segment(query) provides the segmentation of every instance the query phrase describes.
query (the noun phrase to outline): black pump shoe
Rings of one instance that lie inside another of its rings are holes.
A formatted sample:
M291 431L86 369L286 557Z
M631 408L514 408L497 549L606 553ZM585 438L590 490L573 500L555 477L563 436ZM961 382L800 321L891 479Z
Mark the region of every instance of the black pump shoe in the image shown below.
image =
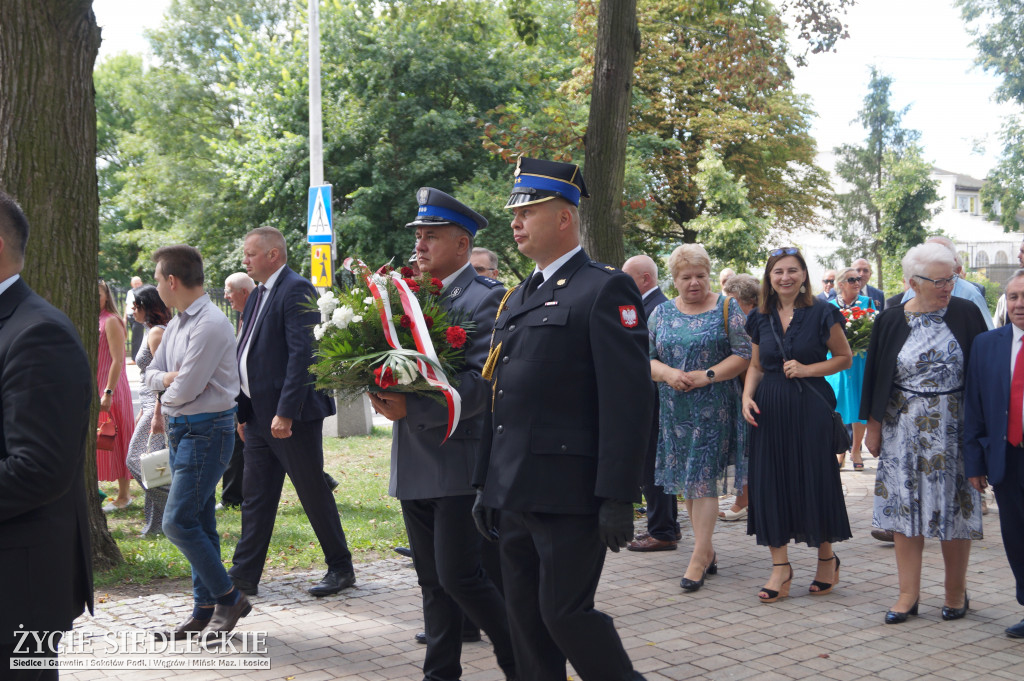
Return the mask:
M680 581L680 585L683 590L689 592L694 592L698 590L704 585L705 579L708 574L717 574L718 567L717 564L717 553L715 553L710 564L706 566L699 581L689 579L684 576Z
M962 608L954 608L944 605L941 612L941 616L943 620L950 621L964 618L969 608L969 598L965 591L964 602Z
M909 616L917 616L919 608L919 601L916 601L909 611L905 612L888 611L885 616L885 624L896 624L906 622Z

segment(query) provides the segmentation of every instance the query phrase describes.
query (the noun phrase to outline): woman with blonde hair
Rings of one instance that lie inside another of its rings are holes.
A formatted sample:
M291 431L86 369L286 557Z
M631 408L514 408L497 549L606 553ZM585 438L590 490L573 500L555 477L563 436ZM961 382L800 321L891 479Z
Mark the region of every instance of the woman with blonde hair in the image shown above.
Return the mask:
M666 493L683 495L694 531L694 548L680 584L689 593L703 587L706 575L717 573L717 556L711 542L718 512L718 497L723 494L729 465L735 464L737 491L742 488L746 463L736 453L744 453L747 429L740 425L740 387L736 377L746 369L750 355L750 341L744 328L745 318L736 301L710 291L711 261L701 245L689 244L677 247L670 256L669 268L679 296L657 307L648 319L652 379L658 384L660 401L660 425L654 483L663 486Z

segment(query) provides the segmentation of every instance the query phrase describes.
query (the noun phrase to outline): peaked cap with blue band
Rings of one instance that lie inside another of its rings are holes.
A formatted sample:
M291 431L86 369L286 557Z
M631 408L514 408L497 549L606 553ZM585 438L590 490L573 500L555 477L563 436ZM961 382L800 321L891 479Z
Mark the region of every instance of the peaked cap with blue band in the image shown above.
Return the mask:
M417 192L417 201L419 205L416 219L406 225L407 229L426 226L438 226L449 224L461 227L468 231L471 236L475 236L478 230L486 227L488 223L486 218L463 204L443 191L428 187L421 187Z
M578 165L567 163L520 157L517 162L515 173L515 180L511 195L505 207L506 209L561 198L578 207L581 197L590 198L583 177Z

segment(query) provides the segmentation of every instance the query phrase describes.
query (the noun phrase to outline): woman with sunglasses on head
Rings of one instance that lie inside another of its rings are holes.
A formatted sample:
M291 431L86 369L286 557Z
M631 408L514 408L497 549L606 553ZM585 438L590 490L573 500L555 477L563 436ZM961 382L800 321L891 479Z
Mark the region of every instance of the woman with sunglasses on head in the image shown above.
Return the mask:
M789 247L772 250L764 272L759 306L748 316L747 329L752 341L752 356L743 391L743 416L752 426L749 472L748 534L754 534L758 544L770 547L773 567L769 579L757 596L766 604L788 596L794 573L788 557L788 542L795 540L817 549L817 569L808 591L817 595L829 593L839 580L840 562L831 544L852 537L838 470L834 459L832 415L836 399L824 377L851 366L851 352L843 330L843 319L837 307L815 299L809 288L806 263L797 248Z
M861 452L866 423L859 418L860 404L866 357L864 352L853 357L850 368L832 375L826 379L836 395L837 405L836 410L842 417L844 423L852 425L852 442L851 455L854 470L859 471L864 468ZM859 294L865 282L854 267L840 268L836 277L837 295L828 302L843 311L875 309L874 302L868 296ZM838 455L839 466L841 470L845 462L845 453Z
M918 615L924 537L939 538L945 566L945 595L942 619L950 620L963 618L969 606L965 582L972 539L982 539L981 508L978 492L969 485L963 460L963 385L974 337L988 329L982 314L972 302L951 296L957 279L954 254L942 244L928 243L910 249L902 261L904 278L916 295L905 303L882 312L874 324L866 364L860 417L868 421L865 443L871 454L879 459L876 477L873 526L893 532L900 596L885 617L886 624L904 623L909 615Z

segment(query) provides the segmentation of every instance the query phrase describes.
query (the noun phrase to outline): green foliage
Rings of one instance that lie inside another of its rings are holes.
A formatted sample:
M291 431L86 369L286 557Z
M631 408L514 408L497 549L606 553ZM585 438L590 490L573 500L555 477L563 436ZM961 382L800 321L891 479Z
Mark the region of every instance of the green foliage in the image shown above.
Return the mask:
M832 215L836 236L842 246L822 262L848 263L859 257L869 257L880 263L884 254L898 258L910 247L922 242L926 235L925 224L933 214L927 206L938 199L935 182L928 179L930 167L922 158L917 143L919 132L902 128L901 121L906 109L895 111L890 106L891 79L872 67L869 89L857 118L867 133L864 146L846 145L837 148L836 175L849 186L849 190L837 195Z
M743 178L737 179L725 166L721 158L708 142L703 150L695 181L700 191L706 211L689 223L688 227L696 233L697 241L703 244L712 259L741 271L764 261L766 255L762 246L767 236L772 223L772 219L759 217L748 202L748 191Z
M1002 154L996 166L986 177L980 195L988 219L999 223L1007 231L1018 231L1022 228L1020 216L1024 211L1024 120L1019 116L1014 116L1005 121L1001 135L1003 146Z

